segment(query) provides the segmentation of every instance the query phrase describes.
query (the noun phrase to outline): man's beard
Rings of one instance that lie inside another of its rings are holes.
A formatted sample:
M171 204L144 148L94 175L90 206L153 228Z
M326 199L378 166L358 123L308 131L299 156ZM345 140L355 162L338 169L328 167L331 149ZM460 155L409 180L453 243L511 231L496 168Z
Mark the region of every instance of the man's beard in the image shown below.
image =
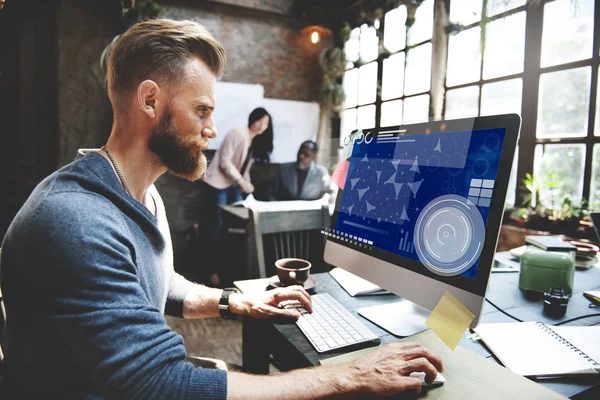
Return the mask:
M165 114L157 126L152 130L149 141L149 149L158 155L164 165L175 175L190 181L194 181L203 177L206 171L207 163L206 156L202 153L200 141L185 141L184 135L179 130L172 120L172 114L170 109L167 109Z

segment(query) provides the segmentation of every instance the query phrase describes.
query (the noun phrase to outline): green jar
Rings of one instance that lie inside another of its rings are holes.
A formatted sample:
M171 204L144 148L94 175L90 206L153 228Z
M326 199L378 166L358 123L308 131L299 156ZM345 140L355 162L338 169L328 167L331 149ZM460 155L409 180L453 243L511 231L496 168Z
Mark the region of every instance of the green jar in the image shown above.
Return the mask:
M521 257L520 262L519 288L528 291L546 292L550 287L562 287L569 296L573 293L573 286L575 267L575 256L574 252L564 252L546 251L534 246L527 246L527 248Z

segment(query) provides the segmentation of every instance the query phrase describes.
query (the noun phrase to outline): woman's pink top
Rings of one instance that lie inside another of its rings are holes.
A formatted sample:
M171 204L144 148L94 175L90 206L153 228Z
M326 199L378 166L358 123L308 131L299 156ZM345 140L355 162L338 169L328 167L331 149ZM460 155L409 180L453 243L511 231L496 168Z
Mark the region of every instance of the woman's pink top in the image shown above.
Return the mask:
M250 141L250 137L248 128L236 128L229 132L225 137L220 147L209 164L207 172L204 181L211 186L217 189L224 189L229 187L242 177L241 170L248 152ZM245 173L243 178L250 182L250 170L253 160L249 160Z

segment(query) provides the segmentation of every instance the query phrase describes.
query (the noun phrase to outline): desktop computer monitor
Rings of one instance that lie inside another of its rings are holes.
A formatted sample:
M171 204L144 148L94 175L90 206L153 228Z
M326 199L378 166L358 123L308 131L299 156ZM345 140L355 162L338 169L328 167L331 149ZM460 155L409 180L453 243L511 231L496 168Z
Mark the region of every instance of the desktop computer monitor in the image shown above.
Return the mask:
M347 166L347 174L338 194L330 227L326 231L325 261L368 280L411 302L427 310L432 311L447 290L475 315L471 328L478 323L492 266L504 209L506 193L520 128L520 116L511 114L354 131L346 142L348 158L339 164ZM402 324L403 315L388 315L387 319Z

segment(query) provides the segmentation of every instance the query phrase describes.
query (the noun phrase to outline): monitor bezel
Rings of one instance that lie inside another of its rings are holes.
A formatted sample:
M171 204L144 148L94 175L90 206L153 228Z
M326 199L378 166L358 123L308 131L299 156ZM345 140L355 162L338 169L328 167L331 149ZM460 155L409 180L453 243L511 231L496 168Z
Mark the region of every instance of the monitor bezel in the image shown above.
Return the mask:
M485 228L486 235L475 279L462 276L452 277L440 277L432 273L418 261L380 249L357 248L348 244L344 239L338 239L332 236L326 236L326 257L331 257L333 253L327 251L327 246L333 243L341 245L349 249L363 254L376 260L387 262L397 268L409 270L426 278L432 279L473 294L483 297L486 291L493 262L503 216L508 183L518 140L521 122L520 116L516 114L499 115L451 120L430 121L425 123L393 126L362 130L363 135L370 133L374 139L380 131L402 130L406 135L473 130L479 130L505 128L505 135L502 146L494 191ZM332 219L332 226L337 220L338 212L343 196L343 189L339 191ZM344 269L344 265L338 265L334 257L326 262ZM384 284L374 282L387 289L393 291L394 287L388 287ZM401 261L403 266L398 265Z

